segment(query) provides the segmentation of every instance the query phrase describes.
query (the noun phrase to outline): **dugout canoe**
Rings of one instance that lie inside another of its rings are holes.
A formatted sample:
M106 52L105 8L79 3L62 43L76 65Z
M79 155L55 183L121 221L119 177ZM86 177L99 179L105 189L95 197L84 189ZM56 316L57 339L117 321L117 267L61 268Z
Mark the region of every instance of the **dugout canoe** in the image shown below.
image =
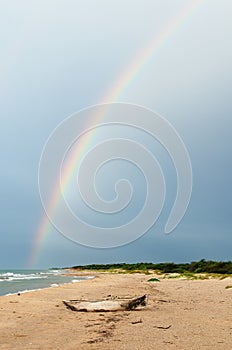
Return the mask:
M148 296L144 295L143 296L131 298L116 298L97 300L93 301L83 300L63 300L64 305L69 309L73 311L82 311L89 312L96 311L100 312L107 311L126 311L134 310L139 307L145 307L147 303L147 297Z

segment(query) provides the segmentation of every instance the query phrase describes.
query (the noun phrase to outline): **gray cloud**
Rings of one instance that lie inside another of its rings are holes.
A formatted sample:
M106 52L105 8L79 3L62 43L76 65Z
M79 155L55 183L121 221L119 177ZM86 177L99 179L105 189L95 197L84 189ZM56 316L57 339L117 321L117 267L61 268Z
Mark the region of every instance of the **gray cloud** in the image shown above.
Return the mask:
M41 150L50 133L64 118L82 108L99 102L132 59L148 44L153 36L175 16L186 1L149 1L143 2L121 1L111 2L100 0L96 2L88 1L42 1L35 3L24 0L19 3L5 2L1 4L0 23L1 56L0 61L1 72L0 89L2 100L0 108L1 122L1 156L0 188L1 194L0 267L26 267L33 240L43 213L39 198L37 183L37 171ZM168 119L181 135L189 150L193 166L194 184L192 200L185 218L171 236L164 236L162 232L175 191L175 181L168 157L160 151L160 161L167 167L169 195L165 209L155 227L137 241L124 247L105 251L90 249L76 245L64 238L52 228L45 240L36 266L60 266L80 263L149 260L158 261L165 260L184 261L202 258L230 259L231 242L231 160L231 71L232 53L230 42L232 26L230 15L232 8L231 1L204 1L196 10L161 46L131 82L120 97L121 101L136 103L153 109Z

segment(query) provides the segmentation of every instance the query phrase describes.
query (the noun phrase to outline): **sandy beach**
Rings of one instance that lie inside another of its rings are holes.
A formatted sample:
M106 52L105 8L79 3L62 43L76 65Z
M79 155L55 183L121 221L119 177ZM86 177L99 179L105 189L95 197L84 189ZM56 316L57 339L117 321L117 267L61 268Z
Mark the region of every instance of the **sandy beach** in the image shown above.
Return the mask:
M0 349L42 349L46 350L53 349L110 349L114 350L131 349L150 349L187 349L232 349L232 288L225 288L232 283L232 278L203 280L164 279L159 282L147 282L154 275L134 274L121 274L97 273L94 279L23 294L0 297ZM61 300L66 299L95 299L109 296L133 296L145 294L148 294L148 305L144 310L134 311L106 312L93 313L85 312L74 312L65 308Z

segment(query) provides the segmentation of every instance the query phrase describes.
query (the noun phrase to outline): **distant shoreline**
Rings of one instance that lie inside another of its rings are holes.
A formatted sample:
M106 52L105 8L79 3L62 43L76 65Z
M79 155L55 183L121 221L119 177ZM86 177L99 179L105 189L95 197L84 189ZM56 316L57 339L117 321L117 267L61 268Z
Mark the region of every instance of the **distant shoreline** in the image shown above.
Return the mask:
M156 272L158 273L172 273L187 274L185 273L194 274L200 274L204 273L207 274L230 275L232 274L232 261L214 261L202 259L198 262L194 261L190 263L175 263L171 262L161 263L146 263L142 262L129 264L129 263L98 264L82 265L77 265L66 269L77 271L98 271L102 272L106 271L114 273L115 272L125 272L129 273L142 272L147 274Z

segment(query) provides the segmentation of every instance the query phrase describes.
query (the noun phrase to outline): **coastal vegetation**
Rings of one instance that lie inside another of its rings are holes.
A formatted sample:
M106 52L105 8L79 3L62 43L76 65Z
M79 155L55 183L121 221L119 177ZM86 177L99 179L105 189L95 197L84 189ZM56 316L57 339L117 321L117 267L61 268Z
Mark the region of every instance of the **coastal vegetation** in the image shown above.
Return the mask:
M125 272L130 273L141 272L146 273L155 272L158 274L175 273L179 274L183 274L191 276L191 274L199 274L203 273L228 275L232 275L232 261L223 262L221 261L207 261L203 259L197 262L194 261L190 263L175 263L171 262L163 263L146 263L144 262L128 264L130 263L103 264L79 265L71 267L74 269L83 270L95 270L109 272Z
M150 282L160 282L160 280L156 278L151 278L147 281Z

